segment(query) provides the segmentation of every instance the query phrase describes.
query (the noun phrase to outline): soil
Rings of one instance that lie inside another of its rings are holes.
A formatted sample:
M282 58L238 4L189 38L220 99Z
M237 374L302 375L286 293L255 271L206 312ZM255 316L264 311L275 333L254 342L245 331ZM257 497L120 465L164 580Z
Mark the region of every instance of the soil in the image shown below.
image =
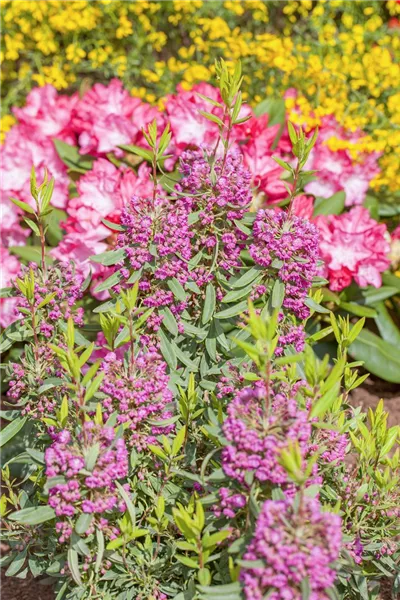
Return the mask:
M369 407L375 409L380 399L384 399L385 410L389 412L388 425L392 426L400 423L400 385L393 385L371 377L369 377L360 388L356 389L352 394L352 404L355 406L360 406L366 411ZM43 586L38 582L31 579L23 580L14 577L12 578L4 577L4 572L1 572L1 600L54 600L54 595L52 589L47 586ZM397 600L391 593L391 585L388 580L387 582L383 582L380 600Z

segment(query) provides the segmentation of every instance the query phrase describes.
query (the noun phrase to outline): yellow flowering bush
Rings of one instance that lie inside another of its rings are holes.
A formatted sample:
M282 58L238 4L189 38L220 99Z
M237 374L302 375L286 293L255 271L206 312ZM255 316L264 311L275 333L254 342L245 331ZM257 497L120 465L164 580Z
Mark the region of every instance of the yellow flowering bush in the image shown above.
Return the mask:
M2 0L2 62L3 111L7 112L13 104L21 104L32 86L50 83L60 90L79 88L88 81L105 81L118 76L134 95L155 103L174 90L177 84L188 90L197 82L207 80L214 74L214 58L222 56L229 61L241 59L246 74L243 86L245 98L254 105L267 97L280 97L284 91L294 87L297 95L286 94L286 110L293 121L310 129L331 113L349 131L363 129L368 135L347 148L353 155L374 150L382 153L380 164L381 171L372 183L372 188L391 198L400 187L400 106L398 88L400 76L400 38L398 34L400 4L394 0L365 2L356 0L297 0L285 1L233 0L229 1L171 0L163 2L108 0Z

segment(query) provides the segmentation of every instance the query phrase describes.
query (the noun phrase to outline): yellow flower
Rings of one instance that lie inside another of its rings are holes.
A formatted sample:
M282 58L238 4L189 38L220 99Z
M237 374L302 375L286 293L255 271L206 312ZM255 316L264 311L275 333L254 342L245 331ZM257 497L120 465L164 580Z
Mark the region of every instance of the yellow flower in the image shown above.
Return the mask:
M11 115L4 115L0 120L0 143L2 144L4 141L6 132L8 132L17 120Z

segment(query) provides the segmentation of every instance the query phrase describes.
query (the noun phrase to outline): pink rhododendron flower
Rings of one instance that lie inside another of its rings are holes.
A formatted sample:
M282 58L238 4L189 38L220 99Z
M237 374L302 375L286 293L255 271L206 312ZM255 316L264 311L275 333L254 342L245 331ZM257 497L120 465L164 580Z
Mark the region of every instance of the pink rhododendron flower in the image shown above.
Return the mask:
M382 282L381 274L389 265L388 254L390 247L386 238L387 230L385 224L380 224L371 218L367 208L356 206L347 213L340 215L319 216L314 220L320 231L320 251L325 263L327 276L330 281L330 289L340 291L349 285L353 279L362 287L369 285L380 287Z
M10 254L7 249L0 245L0 260L1 264L0 277L0 288L9 287L18 275L20 271L20 264L18 258ZM0 301L0 326L5 327L17 319L14 310L16 303L16 299L12 298L2 298Z
M68 194L69 178L67 174L67 168L60 159L50 138L45 137L28 125L20 124L14 126L8 133L2 151L2 161L3 171L0 185L3 199L12 196L33 205L34 201L31 196L30 185L31 168L35 165L38 182L42 180L46 166L50 177L55 177L55 184L52 199L52 205L59 208L64 208L67 202Z
M199 111L202 110L216 115L221 118L223 113L221 108L213 106L198 95L201 94L210 98L215 101L219 102L221 98L218 89L208 84L203 83L194 86L191 91L184 91L179 85L177 89L177 94L168 96L166 100L165 107L173 136L172 140L176 149L177 157L189 145L199 146L204 144L210 146L214 146L218 138L218 125L202 116Z
M131 169L119 169L107 159L100 158L93 163L93 168L82 176L77 183L77 188L79 196L70 200L67 210L69 218L66 224L66 232L80 232L84 237L88 234L91 239L103 240L111 234L110 230L102 222L102 218L118 223L123 205L134 195L148 196L152 191L152 183L149 177L150 169L144 164L140 166L137 176Z
M117 156L122 156L123 151L118 148L119 145L138 143L142 138L141 129L155 118L162 124L163 118L158 109L143 103L139 98L133 98L118 79L113 79L108 86L99 83L94 85L80 100L76 108L73 123L74 128L79 136L80 154L101 154L113 151Z
M30 92L27 97L26 105L22 108L14 107L13 112L18 119L20 123L28 126L42 137L53 138L58 138L72 145L76 144L76 137L72 128L72 113L79 100L78 94L74 94L70 96L58 94L57 90L52 85L44 85L46 86L33 88Z
M304 218L310 220L312 219L314 204L314 197L303 194L296 197L293 201L292 208L293 212L296 216Z
M328 198L340 190L344 190L346 197L346 206L350 206L363 203L371 181L379 172L378 160L381 155L377 152L361 154L355 162L348 149L331 150L328 144L329 140L337 139L349 141L356 144L362 137L361 132L348 133L339 125L334 117L326 117L320 129L316 144L313 149L305 169L312 169L317 171L317 180L308 183L305 187L305 191L319 197Z
M50 252L51 256L61 262L67 263L71 261L75 263L78 272L86 276L92 271L95 275L102 272L103 267L95 263L91 263L90 256L104 252L108 249L108 245L91 236L88 234L84 236L78 232L74 232L65 236L61 241L59 245Z
M1 209L0 238L1 244L6 247L24 245L27 237L31 234L31 229L21 227L20 220L19 209L9 200L4 196L1 201Z
M266 194L267 202L275 202L287 197L288 193L283 183L280 178L284 171L271 157L280 153L277 149L272 150L272 146L279 129L279 124L268 127L268 115L263 115L258 118L254 117L245 124L247 142L240 147L244 157L244 164L251 171L253 178L253 184Z

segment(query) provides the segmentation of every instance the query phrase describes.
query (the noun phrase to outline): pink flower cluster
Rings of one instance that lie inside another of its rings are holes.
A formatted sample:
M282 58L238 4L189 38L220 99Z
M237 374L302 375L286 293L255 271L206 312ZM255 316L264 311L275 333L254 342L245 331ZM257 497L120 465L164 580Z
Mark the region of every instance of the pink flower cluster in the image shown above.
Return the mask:
M82 289L83 277L75 271L74 263L68 263L61 265L48 267L45 274L35 263L21 270L21 279L32 270L34 278L34 309L41 312L36 317L38 328L37 333L45 338L53 338L57 331L57 324L62 320L72 317L77 325L83 325L83 308L74 306L83 294ZM29 303L15 283L16 292L15 309L18 318L23 320L26 316L20 309L29 309ZM41 304L50 294L54 294L43 307L39 308Z
M309 600L326 600L330 597L325 591L334 584L336 573L331 564L339 558L342 540L341 527L341 520L338 515L322 511L318 500L304 496L299 507L295 508L293 500L269 500L265 502L258 517L254 535L244 555L244 561L257 561L254 567L247 566L242 569L240 576L246 600L262 600L267 596L272 600L297 600L302 597L301 582L307 579L310 591Z
M379 174L378 158L382 155L378 152L364 153L354 160L348 149L341 149L334 150L329 147L329 141L337 141L340 149L340 141L344 141L346 145L357 144L364 135L360 132L347 132L341 127L333 116L323 118L316 144L311 152L310 156L305 168L317 171L317 179L305 185L305 192L319 197L328 198L337 192L343 190L346 195L346 206L351 206L363 203L371 181Z
M235 224L235 220L241 220L244 214L251 204L252 196L250 184L251 176L249 170L243 167L243 158L239 151L235 150L228 153L225 160L219 158L213 163L212 151L204 149L196 151L186 151L181 155L180 168L184 178L176 187L177 192L189 194L188 201L191 211L198 215L198 220L192 225L193 249L194 254L202 250L209 254L210 261L227 272L239 267L242 263L239 259L240 252L244 247L246 236ZM216 247L217 253L217 259L212 258Z
M309 316L309 310L303 303L313 282L313 278L317 272L317 263L319 256L319 238L317 228L307 220L296 216L291 216L282 211L268 210L259 210L253 226L253 243L250 247L250 254L255 262L264 267L275 266L279 279L285 284L285 293L283 305L297 317L303 320Z
M118 360L114 353L110 352L105 358L101 368L106 373L100 390L107 396L102 401L105 417L109 416L115 411L117 415L117 423L124 423L126 427L125 434L130 445L141 451L145 450L149 443L155 443L154 435L168 432L171 428L167 426L161 429L155 426L150 425L149 420L161 421L172 417L166 406L174 401L172 393L168 388L169 381L166 364L158 353L151 351L140 353L135 357L130 369L126 368L122 360Z
M361 288L370 285L379 288L382 284L381 273L389 267L390 263L389 257L390 247L386 225L377 223L370 215L368 210L363 207L358 206L353 208L347 213L339 215L320 216L315 219L316 224L320 232L320 248L321 256L325 263L325 274L330 282L330 288L335 291L340 291L349 285L354 279Z
M114 429L97 425L90 421L84 424L82 431L74 442L68 429L55 434L53 444L47 448L45 453L46 475L49 479L49 505L54 509L57 516L62 518L58 529L62 534L60 541L65 541L72 532L71 522L67 520L81 513L100 515L116 509L123 512L126 504L120 499L114 481L125 478L128 473L128 455L123 437L116 439ZM52 484L52 477L64 477L65 482Z
M225 474L245 486L246 473L253 472L256 479L261 482L269 482L273 484L284 484L288 482L287 474L285 470L279 463L280 454L287 445L289 441L298 442L304 456L306 456L310 442L311 432L311 424L308 419L306 412L298 409L296 400L291 400L280 394L276 395L270 407L266 406L267 400L261 387L253 389L244 387L228 405L227 412L228 416L223 425L223 432L229 444L222 450L222 466Z

